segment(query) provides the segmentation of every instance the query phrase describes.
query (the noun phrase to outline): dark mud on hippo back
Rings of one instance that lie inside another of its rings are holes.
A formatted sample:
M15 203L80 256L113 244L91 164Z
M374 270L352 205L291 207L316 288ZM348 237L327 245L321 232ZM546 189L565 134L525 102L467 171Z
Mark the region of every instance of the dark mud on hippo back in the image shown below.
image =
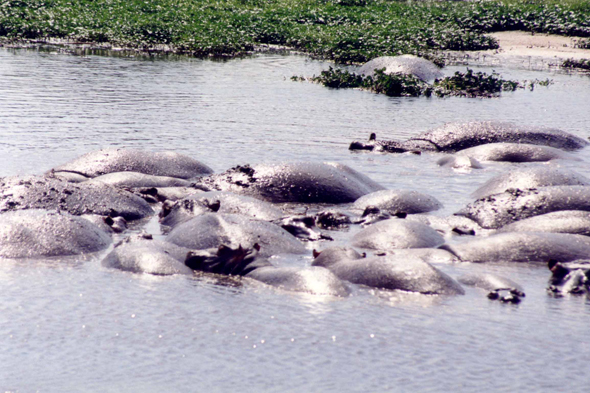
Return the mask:
M172 227L189 220L198 215L214 212L245 215L254 218L262 220L270 221L278 219L283 216L283 212L279 209L270 203L253 198L228 192L212 191L214 192L204 192L191 195L181 200L173 202L165 202L162 208L160 223L165 226Z
M384 188L373 180L345 165L334 163L301 162L301 163L267 164L239 166L231 169L221 174L217 174L201 179L200 184L215 190L227 191L250 196L274 203L294 202L299 203L329 203L333 204L353 202L361 196Z
M53 172L74 172L91 178L109 173L130 171L159 176L166 176L185 179L193 178L213 173L212 169L196 160L184 155L172 151L160 152L152 152L129 149L105 149L87 153L72 161L54 168Z
M110 236L88 220L63 213L50 212L45 210L32 209L32 210L17 211L0 214L0 257L7 258L31 258L76 255L95 252L107 248L111 242Z
M590 186L551 186L528 190L510 189L505 192L482 198L470 204L455 214L469 218L477 222L481 227L489 229L496 229L516 221L531 217L556 211L575 210L590 211Z
M0 212L16 210L35 209L62 210L74 215L93 214L115 217L120 216L128 220L141 219L154 213L149 204L139 197L129 192L102 184L69 183L69 182L41 176L27 176L25 177L8 177L0 179Z

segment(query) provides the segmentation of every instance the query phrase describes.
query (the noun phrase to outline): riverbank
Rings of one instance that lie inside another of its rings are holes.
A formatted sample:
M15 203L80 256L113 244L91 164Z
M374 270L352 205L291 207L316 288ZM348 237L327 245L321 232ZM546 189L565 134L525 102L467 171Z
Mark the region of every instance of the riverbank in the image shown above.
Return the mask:
M477 51L468 52L464 51L450 51L444 56L451 61L491 66L504 65L532 69L541 69L551 67L561 67L569 59L576 61L582 61L590 58L590 49L579 48L578 43L583 41L583 37L569 37L550 34L537 34L521 31L503 31L489 34L498 42L498 48L493 50Z
M338 63L361 63L378 56L405 54L414 54L431 57L439 51L486 51L499 49L498 40L489 33L518 30L567 36L590 37L590 0L580 0L531 2L524 0L457 2L394 2L383 0L277 0L269 1L247 0L194 0L190 1L152 0L67 1L11 0L3 3L0 9L0 37L14 45L20 42L63 43L87 44L93 47L126 48L148 52L162 52L181 53L201 57L206 56L223 57L244 55L263 45L287 46L316 57L332 60Z

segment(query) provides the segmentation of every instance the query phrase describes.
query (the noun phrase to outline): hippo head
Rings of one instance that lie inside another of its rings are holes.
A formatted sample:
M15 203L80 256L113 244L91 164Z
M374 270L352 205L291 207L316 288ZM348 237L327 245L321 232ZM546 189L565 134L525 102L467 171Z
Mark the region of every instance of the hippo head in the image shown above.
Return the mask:
M552 273L552 275L549 281L550 285L548 291L551 293L559 295L567 293L574 294L581 294L588 293L590 289L590 261L582 260L566 263L558 262L554 260L550 260L548 266Z

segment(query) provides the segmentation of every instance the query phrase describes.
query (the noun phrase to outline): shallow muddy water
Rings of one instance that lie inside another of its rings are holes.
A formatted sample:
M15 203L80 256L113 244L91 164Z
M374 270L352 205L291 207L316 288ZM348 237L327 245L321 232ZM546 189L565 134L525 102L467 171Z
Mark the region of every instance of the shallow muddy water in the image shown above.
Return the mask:
M466 287L466 295L449 298L355 289L351 298L337 299L280 292L252 282L222 281L212 277L154 277L104 269L99 262L104 253L86 259L48 262L4 261L0 264L0 390L25 392L34 391L272 391L586 391L588 381L590 302L586 297L552 298L545 293L549 272L543 264L461 264L437 266L455 278L465 272L491 272L509 277L523 286L527 296L520 305L505 305L487 299L485 291ZM483 170L461 173L435 166L439 155L392 155L349 152L348 144L375 131L380 138L402 139L453 120L503 120L521 124L556 127L585 138L590 136L590 75L496 68L506 79L554 79L551 87L505 94L498 99L432 98L390 98L356 90L331 90L315 84L290 81L292 75L312 76L330 65L295 55L268 54L222 62L196 59L74 55L58 51L0 50L0 176L42 172L91 150L114 146L183 152L220 171L238 164L281 161L341 161L388 187L416 190L436 196L445 206L440 215L451 214L472 200L468 195L494 174L514 168L516 164L488 164ZM590 149L574 153L583 161L552 163L590 176ZM308 265L312 256L296 259L276 259L276 263ZM146 228L157 235L158 227L152 220Z

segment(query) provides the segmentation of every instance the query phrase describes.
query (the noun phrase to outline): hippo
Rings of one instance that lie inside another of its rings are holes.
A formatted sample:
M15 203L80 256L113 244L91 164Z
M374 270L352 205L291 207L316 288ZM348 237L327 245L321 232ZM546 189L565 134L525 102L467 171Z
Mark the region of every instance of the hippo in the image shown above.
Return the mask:
M70 183L66 181L42 176L26 176L22 177L10 177L0 178L0 212L29 209L43 209L64 211L73 215L92 214L115 217L120 216L127 220L134 220L148 217L154 213L153 209L141 198L129 192L103 184Z
M483 169L482 164L474 158L466 156L446 156L436 161L438 166L451 168L457 170Z
M0 258L24 258L51 257L77 255L96 252L107 248L111 242L111 236L86 219L65 213L52 212L40 209L32 209L7 212L0 215Z
M455 154L471 158L480 161L515 162L513 163L532 162L544 162L557 159L574 160L580 161L580 159L571 154L559 149L551 147L524 143L491 143L469 148L460 151Z
M543 166L539 167L533 167L513 170L509 172L498 175L490 179L470 195L475 198L480 198L504 192L510 189L520 189L522 190L541 187L564 185L590 185L590 179L575 172L564 169L551 166Z
M535 216L556 211L569 210L577 210L590 211L590 186L550 186L526 190L510 189L505 192L478 199L455 214L469 218L477 222L481 227L489 229L496 229L516 221Z
M438 232L426 225L422 223L396 219L390 219L381 221L367 227L353 236L351 244L355 247L385 251L393 249L408 248L428 248L437 247L443 244L444 240Z
M213 212L236 214L241 214L254 218L267 221L277 220L283 216L283 212L278 208L267 202L253 198L228 192L211 191L211 192L196 193L176 202L165 202L160 213L160 223L165 226L172 227L189 220L194 217L201 214Z
M582 235L586 236L590 236L590 211L567 210L549 213L531 217L511 223L502 227L496 231L497 233L508 232L542 232L565 233Z
M186 257L190 250L165 241L154 240L150 234L141 234L140 235L129 237L118 243L115 247L102 261L102 265L106 267L137 273L146 273L156 275L172 275L176 274L193 275L193 270L187 267L184 263Z
M555 260L551 260L548 262L548 266L552 273L552 275L549 281L550 286L548 288L549 293L556 295L562 295L568 293L577 295L590 293L590 260L586 259L582 259L567 263L559 262Z
M349 150L371 150L397 153L422 151L445 152L454 152L481 145L492 143L523 143L547 146L570 151L580 149L588 145L588 141L558 129L526 126L518 126L511 123L492 121L478 121L480 122L448 123L442 126L421 134L402 142L392 141L379 141L372 135L368 142L358 141L351 142Z
M341 279L355 284L364 285L369 287L390 290L399 290L434 295L455 295L464 294L464 291L456 281L430 264L418 258L412 258L400 255L390 255L366 258L351 248L336 247L324 250L312 261L312 266L321 266L328 269Z
M526 296L522 287L522 286L507 278L487 273L489 274L469 274L461 276L456 280L460 283L466 285L484 289L489 291L488 298L492 300L498 300L504 303L511 303L515 304L520 303L521 299Z
M166 176L158 176L129 171L130 172L115 172L109 173L95 177L88 181L88 183L96 183L98 182L121 188L134 188L157 187L188 187L191 183L186 180L178 178Z
M238 166L220 174L216 174L200 179L196 184L208 187L212 190L227 191L256 198L274 203L292 202L297 203L320 203L337 204L353 202L360 197L369 193L384 189L383 187L366 176L342 164L334 163L299 162L301 163L267 164Z
M293 267L275 267L265 258L260 257L259 252L261 248L256 242L251 249L245 249L240 246L236 250L221 244L217 250L205 250L189 252L185 261L186 266L196 271L246 277L283 290L308 293L316 295L325 295L341 297L349 296L350 289L337 277L327 269L320 267L297 268Z
M427 82L445 76L437 65L430 61L413 55L401 55L399 56L385 56L372 59L359 68L358 74L366 76L375 76L375 70L384 69L384 74L392 74L399 73L412 75L425 82Z
M284 253L301 254L306 253L305 247L296 238L279 226L265 221L258 220L241 215L235 214L206 213L176 226L169 234L166 240L177 245L195 250L202 250L214 248L224 245L234 248L240 246L251 249L257 242L262 248L260 255L264 257Z
M394 214L402 212L408 214L424 213L440 209L444 206L434 197L416 191L400 190L381 190L362 196L353 203L352 208L363 211L369 206L377 207L379 210Z
M476 235L484 234L491 231L482 228L475 222L468 218L460 216L445 216L425 215L419 214L421 215L408 215L405 220L424 224L434 229L438 232L445 235Z
M582 258L590 254L590 238L579 235L556 233L528 232L518 232L516 233L502 233L484 237L475 238L469 241L453 244L443 244L440 248L450 252L457 256L461 261L478 263L483 262L546 262L551 259L561 262L567 262Z
M153 152L131 149L113 148L89 152L72 161L54 168L50 171L57 175L63 172L77 173L86 177L92 178L109 173L130 171L157 176L165 176L184 179L190 179L213 173L212 169L196 160L184 155L174 152L167 151L161 152Z

